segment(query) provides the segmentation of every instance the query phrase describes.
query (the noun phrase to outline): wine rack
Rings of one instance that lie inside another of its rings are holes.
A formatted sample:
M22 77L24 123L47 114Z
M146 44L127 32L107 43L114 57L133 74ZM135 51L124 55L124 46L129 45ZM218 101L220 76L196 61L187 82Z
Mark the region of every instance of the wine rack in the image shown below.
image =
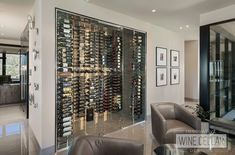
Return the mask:
M56 15L56 100L56 125L57 148L59 149L68 146L76 131L75 124L74 126L75 121L81 118L85 118L86 121L92 121L92 119L88 119L87 113L103 114L104 112L113 113L117 113L124 110L132 117L136 119L144 116L145 108L144 110L145 96L144 86L145 66L145 33L133 31L133 35L126 40L123 27L115 25L80 15L66 12L67 11L57 10ZM125 54L130 55L130 61L131 65L125 66L123 62ZM129 84L132 86L128 90L130 95L123 93L123 88ZM123 71L127 68L129 68L130 79L125 76ZM128 52L126 43L130 43L132 47ZM126 100L123 96L128 96Z
M144 42L144 37L141 33L135 32L133 35L133 47L132 66L132 91L131 100L132 105L131 106L133 114L133 117L138 119L143 113L144 97L143 85L144 77L144 72L145 66L144 62L145 60L144 53L145 49L143 48L145 43Z

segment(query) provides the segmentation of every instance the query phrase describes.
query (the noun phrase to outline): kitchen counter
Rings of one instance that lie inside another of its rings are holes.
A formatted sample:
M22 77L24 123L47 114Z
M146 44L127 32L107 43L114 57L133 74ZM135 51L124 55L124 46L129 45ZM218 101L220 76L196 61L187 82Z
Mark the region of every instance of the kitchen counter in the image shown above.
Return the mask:
M20 84L18 83L14 84L4 84L0 85L0 105L4 104L19 103L20 103L21 99L20 92Z

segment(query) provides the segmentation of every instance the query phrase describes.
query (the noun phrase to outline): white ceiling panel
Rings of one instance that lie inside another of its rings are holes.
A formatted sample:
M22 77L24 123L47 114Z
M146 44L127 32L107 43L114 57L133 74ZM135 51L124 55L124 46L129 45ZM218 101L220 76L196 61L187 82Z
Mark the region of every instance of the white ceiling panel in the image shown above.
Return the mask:
M200 22L200 14L208 12L234 4L235 4L235 0L85 0L90 3L106 8L128 15L150 23L164 27L173 31L182 33L185 37L185 38L189 40L194 39L198 39L199 28ZM152 9L156 9L156 13L152 13ZM186 25L189 25L189 28L186 28ZM179 28L182 27L182 29Z

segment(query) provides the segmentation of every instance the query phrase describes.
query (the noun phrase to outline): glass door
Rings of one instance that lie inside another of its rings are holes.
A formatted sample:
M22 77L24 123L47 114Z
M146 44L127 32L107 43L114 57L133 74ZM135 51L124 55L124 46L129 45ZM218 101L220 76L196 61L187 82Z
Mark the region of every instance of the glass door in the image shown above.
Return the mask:
M22 102L23 111L28 115L27 109L28 107L27 108L28 102L28 53L21 53L20 58L20 78L21 94L21 100L23 103Z
M210 117L211 119L215 117L216 112L215 107L216 109L216 85L217 81L216 72L216 35L215 31L212 31L211 29L210 34L210 57L209 68L210 72L209 70L210 84L210 109L212 112Z
M216 32L217 28L212 28L210 32L210 62L209 67L210 73L209 71L210 79L210 105L212 113L211 118L224 116L231 108L231 89L232 91L231 82L231 71L232 66L231 61L232 46L231 41L222 34L217 31Z

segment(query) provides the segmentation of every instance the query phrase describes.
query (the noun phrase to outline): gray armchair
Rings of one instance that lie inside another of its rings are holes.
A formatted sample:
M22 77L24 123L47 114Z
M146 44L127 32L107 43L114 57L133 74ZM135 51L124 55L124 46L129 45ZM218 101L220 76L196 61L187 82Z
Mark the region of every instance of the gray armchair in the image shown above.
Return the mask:
M176 141L176 134L180 134L189 133L187 134L194 133L198 133L201 129L201 120L187 111L182 107L181 106L174 103L156 103L151 105L151 112L152 128L152 132L157 141L161 144L174 144Z
M134 142L126 140L118 139L114 138L102 137L88 136L84 136L77 139L70 148L68 155L143 155L143 148L144 148L143 144L141 144Z

